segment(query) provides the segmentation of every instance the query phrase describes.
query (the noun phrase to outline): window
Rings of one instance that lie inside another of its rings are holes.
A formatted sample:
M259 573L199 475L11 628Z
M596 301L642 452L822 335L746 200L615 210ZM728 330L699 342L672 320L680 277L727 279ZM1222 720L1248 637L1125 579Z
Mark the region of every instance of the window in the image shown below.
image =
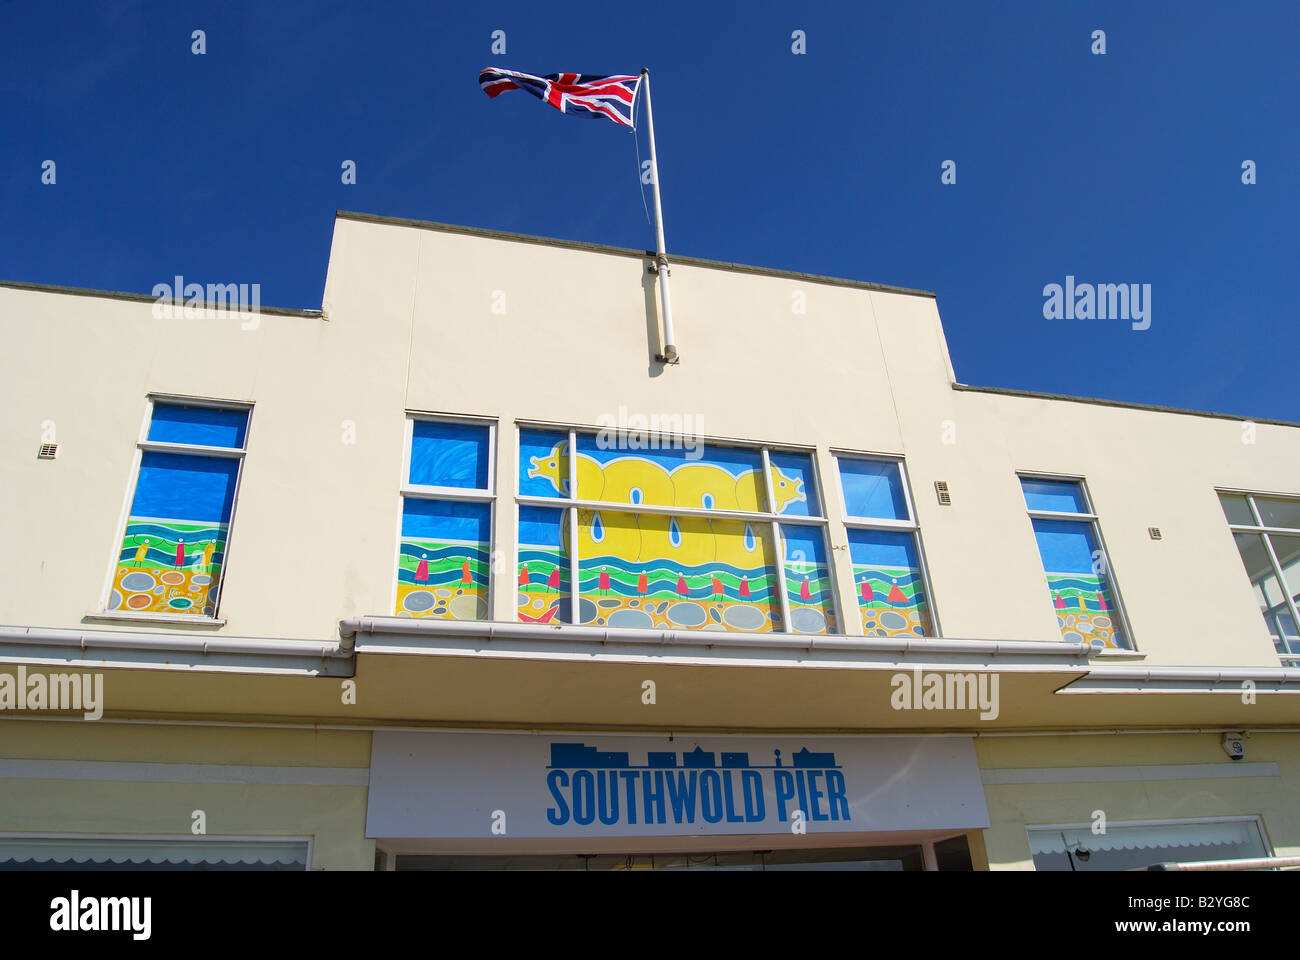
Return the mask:
M1083 481L1022 476L1020 480L1063 639L1072 642L1088 642L1106 647L1128 649L1127 631L1122 628L1123 615L1095 517Z
M837 628L826 546L826 531L813 459L808 452L734 446L635 436L611 439L602 434L525 427L519 430L518 519L518 614L521 621L582 623L619 627L829 633Z
M935 627L929 599L930 591L920 549L919 530L913 516L903 462L893 459L863 458L837 454L836 462L844 505L854 589L865 635L871 637L934 636Z
M231 519L245 447L250 408L195 401L151 398L146 430L138 445L140 455L127 518L105 609L149 616L215 617L226 559Z
M1220 493L1219 497L1251 584L1255 598L1278 653L1288 659L1300 656L1300 614L1296 611L1300 600L1300 500L1236 493Z
M1088 872L1143 869L1159 863L1251 859L1271 856L1258 817L1244 817L1215 820L1109 823L1104 833L1098 834L1087 824L1027 828L1035 870Z
M402 508L397 564L395 610L398 616L475 620L488 618L492 503L494 499L493 424L483 421L436 419L413 416L407 418L406 451L401 492Z
M309 858L309 840L271 840L262 838L239 840L219 838L157 837L0 836L0 871L226 871L231 870L306 871Z

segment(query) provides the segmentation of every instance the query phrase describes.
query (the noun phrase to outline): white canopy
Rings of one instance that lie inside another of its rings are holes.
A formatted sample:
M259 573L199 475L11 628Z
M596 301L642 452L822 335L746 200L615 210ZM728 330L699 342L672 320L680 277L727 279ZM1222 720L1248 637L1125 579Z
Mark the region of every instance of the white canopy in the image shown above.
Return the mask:
M306 869L308 844L304 841L215 840L48 837L27 838L0 837L0 862L9 861L20 863L115 863L188 864L209 863L238 864L296 864Z
M1255 820L1233 820L1198 823L1178 823L1139 825L1108 825L1104 833L1093 833L1091 828L1065 829L1029 828L1030 847L1033 854L1056 854L1083 849L1091 851L1227 846L1244 848L1240 856L1267 856Z

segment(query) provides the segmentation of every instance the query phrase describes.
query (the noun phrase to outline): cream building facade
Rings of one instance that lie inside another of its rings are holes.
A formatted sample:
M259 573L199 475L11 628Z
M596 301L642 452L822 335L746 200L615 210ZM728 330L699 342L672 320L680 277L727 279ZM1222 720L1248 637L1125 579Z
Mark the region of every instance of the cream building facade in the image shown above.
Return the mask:
M518 865L1117 869L1158 862L1300 856L1300 673L1294 599L1300 589L1300 428L1295 424L966 386L957 381L931 293L678 257L671 266L680 363L663 364L652 254L362 214L338 214L321 309L160 315L154 297L10 283L0 287L5 352L0 577L0 710L0 864L37 866L118 860L351 870ZM33 701L33 676L103 677L98 720L80 704ZM610 425L667 427L641 445ZM179 515L215 489L212 513Z

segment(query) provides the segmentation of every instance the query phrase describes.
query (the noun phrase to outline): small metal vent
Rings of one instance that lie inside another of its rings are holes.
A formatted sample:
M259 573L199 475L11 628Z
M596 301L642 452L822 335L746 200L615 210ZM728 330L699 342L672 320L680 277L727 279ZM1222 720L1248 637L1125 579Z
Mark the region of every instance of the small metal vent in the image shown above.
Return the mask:
M1157 527L1149 527L1148 530L1149 535L1152 540L1162 540L1162 531Z
M952 502L947 481L935 481L935 488L939 505L944 506L949 506Z
M38 459L55 459L58 449L58 443L52 443L48 444L41 444L38 453Z

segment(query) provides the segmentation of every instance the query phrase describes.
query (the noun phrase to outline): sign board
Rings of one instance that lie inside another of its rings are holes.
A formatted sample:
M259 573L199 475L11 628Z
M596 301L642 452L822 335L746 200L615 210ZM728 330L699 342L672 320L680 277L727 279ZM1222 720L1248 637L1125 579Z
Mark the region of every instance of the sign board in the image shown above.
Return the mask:
M513 838L619 837L790 834L799 820L808 834L985 828L989 823L973 742L969 737L692 737L412 732L374 732L366 834L373 838L488 838L502 833Z

